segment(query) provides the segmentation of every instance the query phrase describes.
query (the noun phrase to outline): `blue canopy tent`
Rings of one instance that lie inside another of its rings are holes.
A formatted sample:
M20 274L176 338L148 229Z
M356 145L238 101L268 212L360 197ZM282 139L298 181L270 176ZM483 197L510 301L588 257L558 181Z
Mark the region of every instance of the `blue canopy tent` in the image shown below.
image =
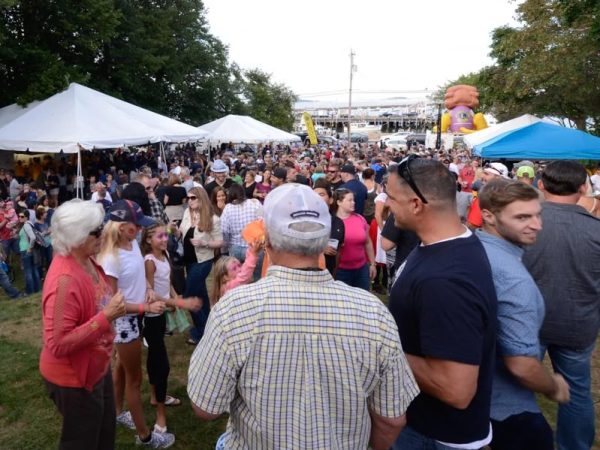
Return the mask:
M538 122L517 129L511 130L474 147L473 152L476 156L487 158L499 159L503 158L510 159L556 160L560 159L575 160L600 160L600 138L582 131L543 122Z

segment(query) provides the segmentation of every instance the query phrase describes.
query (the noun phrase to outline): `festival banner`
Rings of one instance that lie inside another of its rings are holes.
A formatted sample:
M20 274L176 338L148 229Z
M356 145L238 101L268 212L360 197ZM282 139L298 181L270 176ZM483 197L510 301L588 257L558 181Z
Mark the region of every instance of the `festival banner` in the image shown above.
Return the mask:
M303 118L306 126L308 135L310 142L311 145L316 145L318 142L316 133L312 119L309 113L308 112L304 112L303 114Z

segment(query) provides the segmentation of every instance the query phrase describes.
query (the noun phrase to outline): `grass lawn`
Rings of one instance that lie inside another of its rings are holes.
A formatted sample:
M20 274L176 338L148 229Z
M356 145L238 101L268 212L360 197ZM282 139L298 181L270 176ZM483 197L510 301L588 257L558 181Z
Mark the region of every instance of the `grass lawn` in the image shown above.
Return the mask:
M11 301L2 293L0 297L0 360L5 362L0 365L0 450L56 449L60 431L60 417L51 401L47 396L38 368L39 353L41 348L41 315L39 294L21 300ZM168 428L176 437L175 449L213 450L216 441L225 428L226 418L211 422L202 422L193 413L186 392L187 368L193 348L185 344L185 336L181 334L166 337L171 367L168 392L182 400L183 405L168 409ZM123 449L141 448L134 444L134 431L118 426L116 448ZM146 420L149 426L153 425L155 416L149 401L148 383L143 383L143 397L145 404Z
M60 429L60 419L51 400L47 397L38 368L38 359L41 346L40 294L12 302L1 292L0 297L0 360L5 361L0 366L0 450L55 449ZM181 398L183 405L168 409L168 427L176 435L175 449L192 449L196 450L213 449L216 441L225 428L226 419L208 423L200 421L193 413L185 389L189 359L193 349L184 343L186 336L179 334L166 338L171 365L171 374L169 380L169 393ZM599 413L597 404L600 399L600 356L596 352L593 362L593 391L598 424ZM117 449L135 449L134 432L117 426ZM148 383L143 384L143 398L145 402L146 420L149 426L154 423L154 413L149 403ZM541 397L540 403L551 424L555 424L555 405ZM595 449L600 450L600 439L596 439Z

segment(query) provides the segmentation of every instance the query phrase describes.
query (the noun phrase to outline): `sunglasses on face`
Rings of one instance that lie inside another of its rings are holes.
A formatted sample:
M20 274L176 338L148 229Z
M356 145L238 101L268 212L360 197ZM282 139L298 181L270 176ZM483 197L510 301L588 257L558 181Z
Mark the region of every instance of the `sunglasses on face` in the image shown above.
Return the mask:
M23 219L27 217L23 215L22 215L17 216L21 219Z
M195 196L187 196L187 199L190 200L195 200L198 198Z
M90 237L91 236L98 238L101 236L103 230L103 226L101 225L96 229L88 233Z
M335 170L328 170L328 173L336 173L339 171Z
M410 162L420 157L416 155L412 154L402 160L397 167L397 172L400 177L405 180L414 192L424 204L427 204L428 202L418 188L411 173L410 168Z

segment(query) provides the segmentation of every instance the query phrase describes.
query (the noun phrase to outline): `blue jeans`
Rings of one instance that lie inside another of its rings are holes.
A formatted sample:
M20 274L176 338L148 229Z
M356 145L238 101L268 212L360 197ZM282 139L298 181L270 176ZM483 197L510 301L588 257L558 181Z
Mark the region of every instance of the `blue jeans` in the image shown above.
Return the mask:
M2 241L3 250L8 262L11 252L16 254L20 254L18 239L14 238L10 238L10 239Z
M186 266L187 277L184 297L188 297L195 296L200 298L203 303L201 309L196 312L192 311L190 312L194 325L190 330L190 338L196 342L199 342L203 335L210 311L210 304L206 284L206 279L210 273L213 264L212 260L199 263L194 263Z
M523 412L523 413L512 415L501 421L491 420L493 432L493 437L492 441L489 445L492 450L528 450L532 449L541 450L554 450L554 444L553 432L549 424L541 413Z
M401 432L399 436L391 447L391 450L456 450L455 448L444 445L431 438L424 436L408 426L406 426Z
M32 252L28 252L24 251L26 252L21 252L21 256L25 278L25 290L28 295L35 293L40 291L41 287L41 283L39 275L39 271L34 262L34 257Z
M371 284L369 273L369 264L365 264L362 268L354 269L342 269L338 267L336 274L336 280L341 281L350 286L353 287L361 288L369 292Z
M233 256L237 259L242 263L245 263L246 254L248 247L233 245L229 246L229 255ZM257 262L255 269L253 273L253 281L260 279L262 271L263 260L264 256L264 251L261 251L258 257Z
M565 404L559 404L558 409L556 431L557 450L589 450L593 445L595 434L595 415L591 392L591 356L596 343L582 350L576 350L558 346L541 344L541 356L543 357L547 349L551 360L554 370L562 375L570 387L570 401Z
M19 296L19 292L11 283L8 276L5 271L0 268L0 287L2 287L6 293L10 298L15 298Z

